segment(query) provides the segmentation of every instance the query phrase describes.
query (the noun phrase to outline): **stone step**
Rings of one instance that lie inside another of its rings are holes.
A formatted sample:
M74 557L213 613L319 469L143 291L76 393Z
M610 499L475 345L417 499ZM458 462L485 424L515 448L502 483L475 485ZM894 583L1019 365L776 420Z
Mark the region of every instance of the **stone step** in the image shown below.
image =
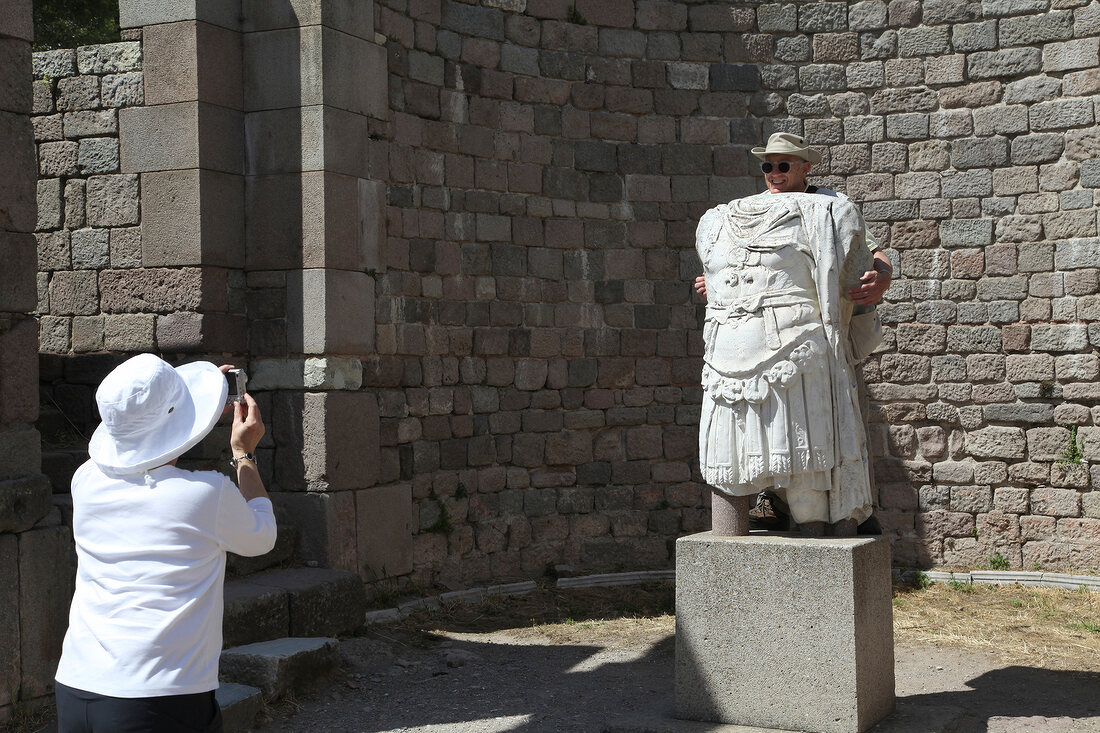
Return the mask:
M363 583L357 574L338 570L307 568L294 568L267 571L225 582L225 614L223 624L224 643L228 647L286 637L334 636L351 632L363 625L367 603Z
M234 733L247 731L252 728L264 702L262 690L252 686L234 683L221 683L215 693L216 699L221 709L224 733Z
M336 669L340 660L339 643L335 638L319 637L284 638L244 645L223 650L220 659L220 677L223 681L252 686L261 690L265 699L275 699L290 690L302 690L325 678Z

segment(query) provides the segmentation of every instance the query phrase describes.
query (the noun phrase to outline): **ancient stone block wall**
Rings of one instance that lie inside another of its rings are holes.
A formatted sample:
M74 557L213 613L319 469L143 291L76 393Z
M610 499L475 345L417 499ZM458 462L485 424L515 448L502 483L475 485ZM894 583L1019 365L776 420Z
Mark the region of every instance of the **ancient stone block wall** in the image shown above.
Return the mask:
M695 479L699 315L687 285L698 269L693 248L694 221L710 205L760 189L746 149L777 129L802 132L826 152L816 179L856 198L897 269L884 311L887 343L866 365L881 518L900 564L972 565L1002 553L1013 567L1096 567L1100 558L1100 494L1092 492L1094 380L1100 368L1091 324L1097 291L1097 42L1100 5L1087 0L955 2L696 3L692 2L446 2L379 2L378 28L389 40L394 137L391 158L389 247L378 289L378 351L364 382L379 391L384 441L383 481L410 481L418 509L416 567L475 577L532 574L555 562L602 570L667 563L670 538L705 526L704 489ZM1069 426L1078 426L1084 457L1073 459Z
M175 246L152 227L143 269L129 261L137 221L91 223L92 181L127 182L130 174L79 169L83 141L86 165L110 165L110 135L95 132L112 110L42 109L38 133L60 120L64 139L39 141L78 169L47 174L39 196L58 203L38 246L63 250L67 266L45 271L40 303L44 349L169 350L161 335L187 333L185 352L209 343L200 312L233 319L215 352L247 344L257 389L273 428L262 458L283 507L303 521L317 560L374 578L400 575L455 584L534 576L561 564L585 571L668 567L674 537L708 527L707 491L696 470L701 301L693 297L695 223L706 208L763 187L748 149L779 129L804 133L826 153L815 180L851 194L895 264L896 277L883 308L887 342L865 365L880 516L900 565L972 565L1002 553L1013 567L1088 568L1100 561L1097 401L1097 219L1100 2L1086 0L727 3L608 0L378 0L371 23L335 15L289 22L280 9L245 1L242 17L129 19L164 54L181 28L197 39L198 111L224 103L247 111L242 153L199 133L183 164L157 158L158 142L130 155L144 185L186 175L161 169L196 166L206 191L238 190L211 160L226 156L244 178L243 194L204 193L192 211L205 233L201 245ZM207 24L240 29L244 68L240 103L228 99L205 68L236 47ZM196 96L160 62L157 105L167 114ZM100 90L122 88L129 72L102 65L124 45L87 54ZM296 47L293 95L263 75ZM390 109L353 80L377 86L385 43ZM85 225L66 226L69 180L83 200ZM155 261L168 279L147 290L127 273L147 274ZM164 134L155 113L133 113L149 133ZM384 222L373 213L383 189L389 206ZM200 129L221 130L223 117L206 115ZM366 449L378 424L381 460ZM171 187L148 201L163 212ZM91 88L77 72L64 89ZM96 302L71 295L82 282ZM194 269L196 288L175 281ZM137 331L151 340L122 346Z

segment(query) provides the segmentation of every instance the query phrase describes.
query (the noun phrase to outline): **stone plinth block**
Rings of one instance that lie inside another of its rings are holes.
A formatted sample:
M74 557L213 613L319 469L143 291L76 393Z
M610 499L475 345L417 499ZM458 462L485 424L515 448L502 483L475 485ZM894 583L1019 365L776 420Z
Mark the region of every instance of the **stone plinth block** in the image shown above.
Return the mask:
M39 361L37 356L39 329L35 318L19 317L0 322L0 425L10 425L14 423L33 424L39 416L39 402L37 386Z
M26 313L34 310L37 305L37 241L33 234L0 232L0 261L4 261L4 266L0 273L0 312L11 313Z
M822 539L776 536L719 537L708 532L680 538L676 544L676 697L678 717L733 724L824 733L862 733L893 710L895 697L889 542L880 538Z
M37 201L37 167L33 131L30 119L26 115L0 111L0 170L5 172L0 178L0 230L23 232L33 232L37 221L36 207Z
M377 258L370 259L361 238L360 217L354 215L361 203L360 179L325 171L313 171L305 173L258 176L247 179L246 200L249 212L264 212L247 217L246 234L248 269L259 270L314 268L330 268L362 271L377 266Z
M141 223L142 263L145 267L204 265L239 267L244 265L244 249L242 245L244 225L243 209L244 187L242 177L205 170L183 170L141 174Z
M65 525L33 530L18 535L20 588L19 611L21 619L22 697L27 699L52 693L54 688L53 678L61 652L62 640L68 624L68 614L75 583L76 560L71 529Z
M120 152L122 171L130 173L200 168L227 173L242 173L244 164L243 115L239 111L201 101L166 104L119 109Z
M38 474L10 479L0 479L0 532L23 532L33 527L36 522L46 516L52 508L52 491L50 483L46 476Z
M21 39L28 42L33 41L34 37L33 31L32 4L31 0L0 0L0 34Z
M349 355L370 354L374 349L374 279L365 272L329 269L305 269L287 274L287 341L291 352L310 354L332 354Z
M324 104L260 111L247 114L245 136L249 173L257 175L317 170L325 170L362 178L370 178L371 142L370 120L367 116Z
M411 485L399 484L373 488L360 491L356 493L357 511L359 566L364 579L369 581L408 574L413 568L412 509Z
M20 666L20 640L19 595L18 538L13 534L0 534L0 608L5 609L0 615L0 706L10 704L19 690Z
M215 25L198 21L183 21L147 27L143 30L145 99L147 104L156 105L199 100L223 107L242 109L242 55L240 34Z
M247 579L226 581L224 589L223 639L226 646L236 646L286 636L290 633L289 605L286 591L281 588L254 584Z
M272 492L271 497L277 509L281 522L292 525L298 530L299 543L297 549L298 558L307 562L314 561L324 567L353 572L357 569L357 555L355 503L355 492L347 491L333 492Z
M123 29L189 20L199 20L235 30L240 28L241 4L240 0L120 0L119 5L120 25Z
M0 69L5 70L0 76L0 109L18 114L28 114L32 107L32 86L29 82L32 66L31 46L24 39L5 37L0 33Z
M291 0L287 2L273 3L268 0L242 0L242 22L244 31L248 32L321 25L370 40L374 40L374 1L340 0L325 2L314 0Z

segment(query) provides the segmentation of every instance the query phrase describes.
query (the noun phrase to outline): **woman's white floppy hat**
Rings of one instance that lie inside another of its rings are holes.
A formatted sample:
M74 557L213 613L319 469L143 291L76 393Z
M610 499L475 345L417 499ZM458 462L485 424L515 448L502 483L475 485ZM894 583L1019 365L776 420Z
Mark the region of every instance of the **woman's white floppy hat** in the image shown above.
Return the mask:
M129 359L114 369L102 382L96 392L96 400L102 421L89 442L89 456L101 469L121 474L142 472L169 462L195 445L212 430L223 411L228 393L228 382L220 370L210 362L194 362L175 368L153 354L142 354Z
M766 147L762 148L758 147L750 149L753 155L762 160L766 160L766 156L771 154L790 155L800 157L815 165L821 161L820 153L809 147L804 138L796 134L784 132L776 132L769 137Z

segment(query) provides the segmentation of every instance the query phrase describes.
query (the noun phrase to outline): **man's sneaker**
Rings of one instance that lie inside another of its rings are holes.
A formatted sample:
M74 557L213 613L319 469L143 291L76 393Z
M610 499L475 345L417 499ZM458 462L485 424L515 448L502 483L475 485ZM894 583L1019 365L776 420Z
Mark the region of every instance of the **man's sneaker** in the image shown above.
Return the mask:
M762 492L758 495L756 505L749 511L749 528L760 530L785 531L789 528L789 516L783 512L766 492Z

